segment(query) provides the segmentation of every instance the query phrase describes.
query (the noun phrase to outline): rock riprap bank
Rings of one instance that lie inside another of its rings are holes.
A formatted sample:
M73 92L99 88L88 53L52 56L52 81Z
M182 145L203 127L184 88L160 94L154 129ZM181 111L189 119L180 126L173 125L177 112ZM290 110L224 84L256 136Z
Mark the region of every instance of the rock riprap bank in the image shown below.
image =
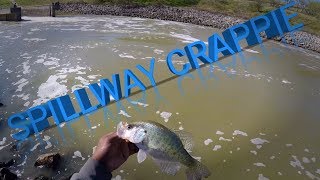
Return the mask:
M199 10L198 9L182 7L156 6L130 6L108 5L98 5L78 3L74 3L70 4L61 4L61 11L65 13L71 13L93 15L106 15L125 16L145 18L157 19L173 21L196 24L197 25L208 26L216 28L223 30L228 28L236 24L242 23L246 20L243 19L222 14ZM320 37L311 34L303 31L293 32L293 36L286 34L283 40L290 45L294 45L320 53ZM280 38L274 38L274 40L279 41L282 39Z

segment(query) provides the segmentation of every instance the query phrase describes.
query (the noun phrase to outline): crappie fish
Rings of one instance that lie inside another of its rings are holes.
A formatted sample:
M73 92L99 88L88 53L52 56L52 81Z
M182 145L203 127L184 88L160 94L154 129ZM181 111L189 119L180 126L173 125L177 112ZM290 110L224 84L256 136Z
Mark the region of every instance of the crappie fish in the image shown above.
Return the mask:
M151 156L155 163L160 167L161 171L171 175L175 175L179 170L182 164L187 167L186 171L186 175L188 180L198 180L209 177L211 173L205 166L195 159L189 154L187 150L191 150L192 142L186 133L176 132L172 131L164 126L158 123L151 121L145 122L134 122L129 124L124 122L120 122L117 127L117 135L123 139L127 140L135 144L139 149L137 157L139 163L143 162L146 159L147 155Z

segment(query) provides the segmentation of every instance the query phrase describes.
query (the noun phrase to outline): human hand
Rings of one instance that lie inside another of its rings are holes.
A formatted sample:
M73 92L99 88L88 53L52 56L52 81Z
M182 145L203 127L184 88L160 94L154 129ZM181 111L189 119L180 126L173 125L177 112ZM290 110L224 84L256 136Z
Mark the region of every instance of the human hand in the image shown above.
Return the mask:
M114 170L120 167L128 158L131 155L138 152L138 149L135 144L126 141L117 136L118 135L114 132L105 135L100 138L99 142L95 151L93 154L92 158L99 161L105 165L108 171L112 172Z

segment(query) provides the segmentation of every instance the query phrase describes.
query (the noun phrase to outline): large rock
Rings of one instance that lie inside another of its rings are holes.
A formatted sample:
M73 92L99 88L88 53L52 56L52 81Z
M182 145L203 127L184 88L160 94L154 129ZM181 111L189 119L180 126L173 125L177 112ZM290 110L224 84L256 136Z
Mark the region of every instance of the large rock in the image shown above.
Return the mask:
M41 175L35 178L33 179L36 180L50 180L50 178L43 175Z
M1 168L0 171L0 179L3 180L15 180L17 179L17 175L11 172L9 169L5 168Z
M3 168L12 166L15 162L15 161L16 160L12 159L7 162L0 162L0 168Z
M48 168L56 168L60 161L61 157L59 153L46 153L48 154L43 154L38 157L34 165L35 166L44 166Z

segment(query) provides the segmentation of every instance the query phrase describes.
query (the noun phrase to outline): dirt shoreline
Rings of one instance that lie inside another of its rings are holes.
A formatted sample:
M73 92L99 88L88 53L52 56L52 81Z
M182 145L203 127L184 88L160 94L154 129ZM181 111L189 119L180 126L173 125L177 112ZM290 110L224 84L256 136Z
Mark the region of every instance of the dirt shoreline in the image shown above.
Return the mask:
M66 4L61 4L61 8L57 14L71 14L75 15L79 14L90 15L105 15L124 16L145 18L165 20L181 22L194 24L204 26L208 26L216 28L223 30L228 28L236 24L242 23L246 20L244 19L230 16L223 14L204 11L192 8L184 7L155 6L130 6L108 5L99 5L79 3L70 3ZM285 42L289 44L320 53L320 37L303 31L298 31L291 33L287 33L283 38L277 37L273 40ZM30 16L36 15L37 16L41 15L47 16L48 14L49 8L47 7L32 9L34 8L31 7L24 9L23 14Z

